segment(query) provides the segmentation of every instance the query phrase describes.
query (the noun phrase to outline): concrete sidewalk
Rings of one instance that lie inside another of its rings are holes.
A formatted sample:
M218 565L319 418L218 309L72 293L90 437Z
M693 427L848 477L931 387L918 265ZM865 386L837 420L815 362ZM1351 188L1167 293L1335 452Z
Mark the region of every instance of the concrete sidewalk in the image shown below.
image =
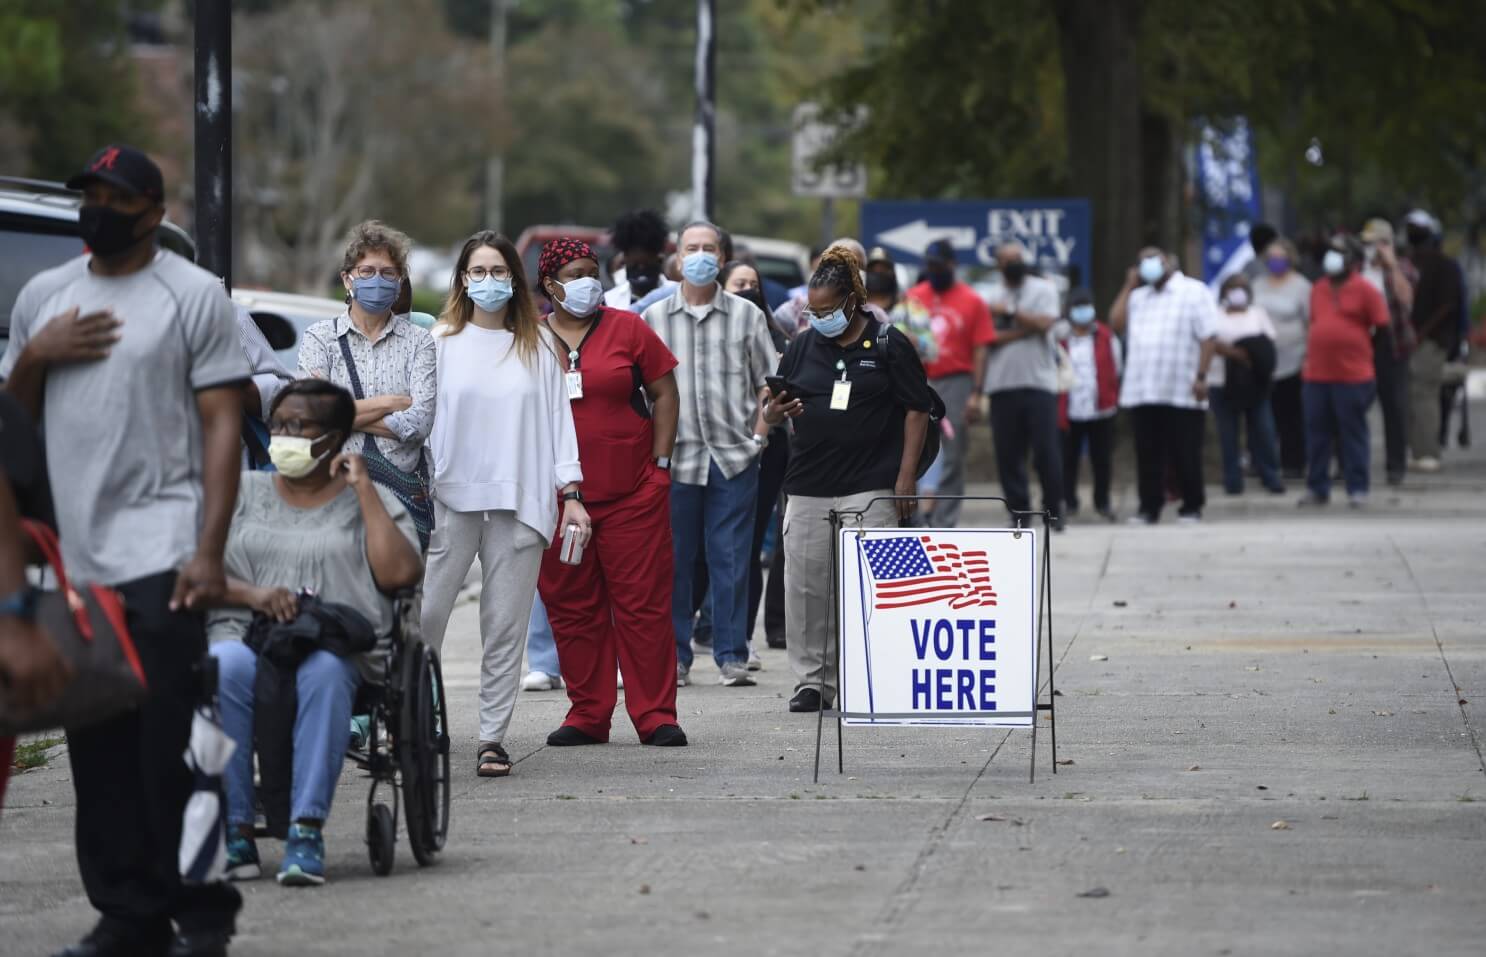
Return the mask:
M1444 474L1375 493L1371 510L1299 513L1291 496L1213 497L1206 523L1196 527L1076 525L1053 541L1060 757L1071 762L1049 775L1043 735L1037 784L1027 783L1027 733L848 729L845 773L810 784L815 718L785 712L792 684L782 652L768 652L758 688L722 689L703 659L679 700L690 749L642 749L620 714L610 746L555 751L542 745L566 709L562 693L521 694L509 746L520 760L509 780L474 778L475 606L461 606L446 645L454 730L455 798L450 846L438 866L420 870L400 842L398 868L387 880L371 876L362 842L366 783L347 772L328 831L330 884L314 891L250 884L234 954L986 954L1480 954L1486 937L1486 783L1480 710L1486 696L1481 580L1486 564L1486 462L1461 452ZM18 775L0 823L0 952L39 955L84 933L92 920L71 856L72 796L64 750L48 768ZM996 523L997 514L972 508L965 523ZM277 866L279 846L264 842L265 868Z

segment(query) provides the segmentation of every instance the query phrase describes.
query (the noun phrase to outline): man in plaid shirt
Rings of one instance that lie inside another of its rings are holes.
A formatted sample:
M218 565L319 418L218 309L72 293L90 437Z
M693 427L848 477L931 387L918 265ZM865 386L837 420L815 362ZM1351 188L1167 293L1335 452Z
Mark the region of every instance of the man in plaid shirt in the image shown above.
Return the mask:
M1182 500L1179 516L1182 522L1198 522L1205 500L1202 470L1202 445L1207 403L1207 372L1215 354L1217 313L1216 300L1205 284L1179 272L1172 258L1156 247L1142 249L1137 266L1132 267L1110 313L1113 329L1127 338L1127 358L1119 405L1130 410L1135 441L1138 473L1139 511L1131 523L1155 524L1164 505L1167 468L1173 469L1178 479Z

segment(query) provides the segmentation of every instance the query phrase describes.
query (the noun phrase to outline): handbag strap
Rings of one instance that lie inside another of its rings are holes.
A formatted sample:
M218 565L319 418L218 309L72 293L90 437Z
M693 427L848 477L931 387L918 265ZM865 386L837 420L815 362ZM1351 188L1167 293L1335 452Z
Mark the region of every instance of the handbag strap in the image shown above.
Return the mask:
M21 526L42 553L44 559L56 576L59 588L65 597L81 635L90 642L93 637L92 625L88 615L86 605L69 580L61 556L59 542L55 531L43 523L28 519L21 519Z
M337 339L352 388L355 399L363 401L366 397L363 390L358 371L348 340L349 328L346 333L339 335ZM374 436L366 432L363 436L363 455L369 455L379 453ZM347 321L351 322L348 314Z

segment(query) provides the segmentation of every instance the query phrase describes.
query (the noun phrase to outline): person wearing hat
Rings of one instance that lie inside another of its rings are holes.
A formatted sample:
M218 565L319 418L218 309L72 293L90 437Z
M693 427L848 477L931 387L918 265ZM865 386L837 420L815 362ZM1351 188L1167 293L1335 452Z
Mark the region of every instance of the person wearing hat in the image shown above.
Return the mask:
M924 256L926 278L906 292L906 297L928 312L938 348L938 358L925 364L930 383L945 403L947 427L940 452L943 469L937 492L950 498L936 500L921 518L926 527L954 527L957 523L962 503L953 497L964 495L969 436L965 423L977 421L988 346L997 337L988 307L970 286L956 279L956 253L952 244L943 239L930 244Z
M0 378L44 428L48 473L56 508L64 564L77 581L114 587L124 599L128 626L150 690L141 706L67 735L76 803L76 849L84 888L101 917L93 931L63 954L78 955L224 953L242 898L226 883L182 884L178 859L183 813L195 781L183 760L199 695L196 669L208 651L203 614L225 591L223 553L238 486L243 387L250 376L232 305L219 278L157 245L157 231L165 213L160 169L139 150L116 144L99 150L67 186L83 192L78 228L87 252L30 280L16 298Z
M1409 443L1414 455L1413 468L1425 473L1438 472L1441 467L1442 427L1441 394L1446 362L1457 356L1461 343L1461 320L1466 310L1462 272L1457 262L1440 249L1440 225L1434 217L1422 209L1415 209L1406 216L1406 231L1413 261L1418 273L1411 315L1419 343L1410 361L1410 420Z
M1370 441L1366 413L1376 394L1372 341L1375 330L1389 325L1388 307L1382 295L1360 274L1365 261L1364 246L1355 236L1339 235L1333 238L1322 260L1325 278L1316 282L1312 290L1311 321L1303 376L1308 448L1308 491L1298 504L1305 506L1324 506L1330 501L1333 436L1339 437L1341 464L1350 507L1359 508L1366 505L1369 489Z
M674 575L671 547L669 462L675 440L680 404L674 371L677 359L637 314L596 304L600 264L589 245L576 239L557 239L546 244L539 259L539 284L554 308L546 323L567 363L565 378L584 474L585 503L592 514L594 533L576 564L562 562L562 542L554 542L542 559L538 586L558 648L558 661L571 706L561 726L546 738L551 747L607 743L617 696L615 658L624 681L626 710L642 744L685 747L688 740L676 721L676 651L670 621Z
M1417 344L1410 316L1417 273L1409 261L1399 259L1394 250L1394 231L1387 219L1375 218L1367 221L1359 235L1365 247L1365 262L1361 275L1384 296L1390 315L1390 325L1377 330L1373 337L1375 378L1384 427L1386 480L1391 486L1402 483L1407 468L1409 396L1409 360Z
M543 555L561 527L585 544L592 528L579 486L584 479L569 392L551 335L543 327L519 254L506 236L482 230L465 241L456 262L448 298L434 332L438 375L434 423L431 435L435 521L427 561L422 618L424 640L440 650L457 596L476 557L481 565L480 632L482 645L477 772L480 777L505 777L513 764L503 744L519 687L521 659ZM596 281L581 288L590 309L597 305L601 292Z

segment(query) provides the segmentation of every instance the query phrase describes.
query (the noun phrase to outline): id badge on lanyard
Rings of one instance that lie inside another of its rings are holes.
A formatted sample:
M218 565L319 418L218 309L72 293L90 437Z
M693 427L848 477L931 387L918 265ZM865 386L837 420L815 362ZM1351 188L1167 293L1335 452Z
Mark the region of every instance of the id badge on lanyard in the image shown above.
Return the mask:
M583 399L583 389L582 374L577 368L579 353L575 350L570 350L568 354L570 368L565 374L565 382L567 395L570 400Z
M836 367L841 373L841 378L833 383L831 399L829 408L834 411L843 411L848 409L851 392L851 384L846 377L845 364L843 360L837 360Z

